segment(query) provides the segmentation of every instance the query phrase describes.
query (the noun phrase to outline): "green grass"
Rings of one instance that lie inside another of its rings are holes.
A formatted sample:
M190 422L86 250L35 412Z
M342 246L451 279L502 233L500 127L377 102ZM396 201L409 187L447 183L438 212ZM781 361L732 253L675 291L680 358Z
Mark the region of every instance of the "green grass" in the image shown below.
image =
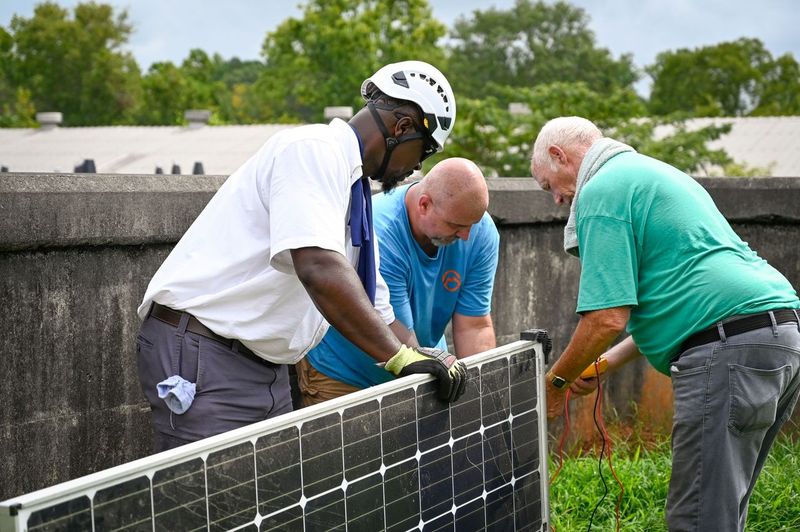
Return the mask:
M620 529L626 531L639 531L656 532L665 531L664 510L669 481L671 454L667 440L646 444L627 441L615 444L612 460L615 470L625 489L620 509ZM800 531L800 438L781 437L776 443L760 476L750 502L747 524L747 530L755 532ZM603 488L598 472L597 450L593 456L586 453L578 457L565 458L563 468L550 489L551 520L557 532L586 531L592 511L602 496ZM602 471L610 492L595 513L591 530L602 531L615 531L615 505L620 490L604 460ZM551 474L557 469L556 456L553 451L549 467Z

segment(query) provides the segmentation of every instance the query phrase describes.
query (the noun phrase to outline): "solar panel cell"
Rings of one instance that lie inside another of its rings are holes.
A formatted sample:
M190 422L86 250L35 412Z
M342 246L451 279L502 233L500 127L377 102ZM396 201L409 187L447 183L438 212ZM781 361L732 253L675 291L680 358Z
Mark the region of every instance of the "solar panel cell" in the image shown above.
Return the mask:
M208 499L209 527L211 531L225 531L254 521L257 512L254 448L252 442L245 442L241 444L211 453L206 460L206 468Z
M188 531L205 529L207 525L207 512L205 482L205 465L202 459L198 458L193 460L159 470L155 472L152 480L155 528L158 531L168 532L178 530Z
M268 434L258 439L256 443L256 458L259 512L263 517L282 509L299 503L302 495L302 487L299 430L295 427L290 427L274 433Z
M348 532L375 532L384 528L384 514L383 481L381 474L377 473L348 485L346 492L346 507L348 526Z
M342 429L339 413L333 413L328 415L308 421L303 424L301 431L301 455L303 486L303 493L306 498L310 498L337 487L341 485L343 477L342 442Z
M375 400L346 409L342 419L344 450L344 459L345 477L349 482L379 470L382 462L381 453L381 440L380 413L378 401Z

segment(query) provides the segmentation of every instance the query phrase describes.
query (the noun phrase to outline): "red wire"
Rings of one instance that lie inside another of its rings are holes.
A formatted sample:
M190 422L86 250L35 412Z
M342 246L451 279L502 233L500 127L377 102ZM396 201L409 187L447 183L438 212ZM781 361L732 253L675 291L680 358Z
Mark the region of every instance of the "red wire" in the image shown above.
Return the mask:
M616 531L619 532L620 528L620 511L621 503L624 493L624 486L618 477L614 469L612 461L611 442L610 437L605 426L602 414L602 387L598 364L596 360L594 364L596 376L598 380L598 387L596 392L598 396L595 413L599 423L600 433L604 440L607 451L607 458L609 467L616 482L620 488L620 492L615 505L615 515ZM567 389L565 396L564 411L565 409L565 427L558 445L558 467L549 480L549 484L553 483L560 473L563 467L563 447L570 429L569 408L568 408L571 390ZM556 531L553 525L551 530Z
M615 514L616 530L620 531L620 511L621 503L624 493L624 486L618 477L613 466L612 461L611 441L604 423L602 412L602 386L597 365L595 361L595 369L598 380L598 399L596 407L596 416L598 420L601 434L606 444L608 465L616 482L620 488L620 492L615 505Z
M552 484L558 476L563 466L563 447L570 428L569 410L568 407L571 389L567 389L565 397L564 407L565 413L565 428L560 439L558 447L558 467L549 480L549 484Z

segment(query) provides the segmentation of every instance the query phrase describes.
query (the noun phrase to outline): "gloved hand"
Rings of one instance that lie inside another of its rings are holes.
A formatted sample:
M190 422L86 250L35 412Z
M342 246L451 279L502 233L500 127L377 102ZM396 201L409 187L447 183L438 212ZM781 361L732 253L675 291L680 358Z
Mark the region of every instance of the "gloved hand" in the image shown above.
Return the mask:
M440 349L420 347L414 348L402 345L401 349L385 364L384 368L399 377L420 373L430 373L437 377L439 386L438 395L444 401L452 402L459 398L464 392L468 378L466 366L461 362L457 360L456 356Z

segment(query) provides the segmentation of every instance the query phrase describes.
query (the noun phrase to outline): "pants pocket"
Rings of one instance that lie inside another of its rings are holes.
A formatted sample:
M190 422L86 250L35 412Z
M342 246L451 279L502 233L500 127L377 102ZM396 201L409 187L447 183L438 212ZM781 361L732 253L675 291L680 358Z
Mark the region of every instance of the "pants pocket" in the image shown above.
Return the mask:
M153 347L153 343L147 338L143 334L139 333L136 338L137 350L143 349L149 349Z
M741 365L729 364L730 386L730 404L728 426L735 433L742 434L766 429L773 425L776 420L779 399L791 380L791 367L787 365L773 369L765 369L753 368Z
M702 419L706 408L707 394L710 367L705 363L707 359L703 358L697 361L700 365L690 365L681 359L680 364L673 364L670 370L673 390L673 405L674 409L673 420L677 422L689 422Z

